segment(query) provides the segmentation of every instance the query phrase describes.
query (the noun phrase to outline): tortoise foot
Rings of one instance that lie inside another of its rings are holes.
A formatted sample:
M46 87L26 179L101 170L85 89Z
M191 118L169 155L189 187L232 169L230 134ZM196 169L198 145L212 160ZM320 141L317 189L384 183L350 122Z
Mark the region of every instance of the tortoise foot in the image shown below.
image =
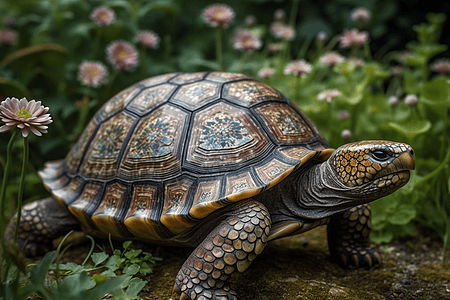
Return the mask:
M52 241L58 237L63 236L72 230L76 230L80 228L78 221L63 207L58 204L56 200L50 197L42 200L29 203L23 206L21 213L18 234L17 244L23 251L26 256L31 257L44 254L52 249ZM14 233L18 214L16 214L9 223L5 232L5 238L8 243L12 242L14 238Z
M180 296L179 300L208 300L212 299L216 300L238 300L237 295L235 291L231 289L229 285L222 282L215 282L215 280L202 281L197 278L192 278L184 273L181 269L177 276L174 288L174 292L178 293Z
M381 256L377 250L363 247L355 245L350 245L336 250L332 256L332 260L337 263L342 267L352 269L361 268L365 268L369 269L373 267L381 264Z

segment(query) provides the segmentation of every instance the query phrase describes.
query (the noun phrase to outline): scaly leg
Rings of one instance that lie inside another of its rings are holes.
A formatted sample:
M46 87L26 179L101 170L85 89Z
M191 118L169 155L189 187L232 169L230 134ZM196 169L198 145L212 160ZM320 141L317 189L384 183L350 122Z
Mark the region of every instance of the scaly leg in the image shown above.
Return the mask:
M381 263L381 256L377 251L369 247L369 235L372 229L370 219L371 213L369 204L364 204L332 216L328 225L328 241L329 249L332 260L344 267L349 268L370 268Z
M266 245L271 225L271 220L266 207L261 203L252 200L236 204L235 211L215 228L210 233L192 253L183 265L177 276L174 291L181 295L180 299L203 300L211 299L224 300L236 300L237 296L230 286L228 281L233 276L246 270L257 255L261 253Z
M52 241L57 238L66 234L71 230L80 230L81 228L77 220L70 214L68 210L62 207L54 198L50 197L44 199L26 204L22 209L21 217L18 236L18 244L23 250L26 256L34 256L48 252L52 247ZM16 214L8 225L5 233L7 241L12 241L17 217Z

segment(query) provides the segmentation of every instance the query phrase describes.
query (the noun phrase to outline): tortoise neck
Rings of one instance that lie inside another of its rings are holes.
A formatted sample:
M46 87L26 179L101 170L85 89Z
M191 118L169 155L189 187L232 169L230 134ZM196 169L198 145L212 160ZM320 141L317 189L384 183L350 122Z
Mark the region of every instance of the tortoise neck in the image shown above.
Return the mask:
M339 182L330 167L327 161L319 164L313 164L297 175L295 182L297 189L296 202L297 206L294 213L300 217L310 219L319 219L327 217L356 205L358 205L357 200L350 189Z

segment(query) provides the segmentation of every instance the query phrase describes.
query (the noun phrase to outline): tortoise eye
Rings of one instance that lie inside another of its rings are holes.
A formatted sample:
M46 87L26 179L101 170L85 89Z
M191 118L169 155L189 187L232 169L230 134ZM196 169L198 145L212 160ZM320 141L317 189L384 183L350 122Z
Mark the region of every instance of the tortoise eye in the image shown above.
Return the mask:
M381 150L374 150L376 151L372 151L373 156L377 159L383 161L388 159L389 157L389 155L385 152Z

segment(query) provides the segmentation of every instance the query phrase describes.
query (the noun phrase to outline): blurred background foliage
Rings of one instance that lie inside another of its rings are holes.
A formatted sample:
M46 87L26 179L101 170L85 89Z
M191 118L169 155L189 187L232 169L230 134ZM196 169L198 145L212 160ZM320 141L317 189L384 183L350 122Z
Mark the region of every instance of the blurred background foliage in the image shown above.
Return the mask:
M313 1L228 0L223 2L232 7L236 15L232 24L224 30L223 42L225 71L243 72L256 77L262 68L274 68L275 74L263 81L278 89L299 105L312 119L333 147L352 141L368 139L387 139L408 142L415 148L417 155L417 168L407 186L390 196L373 203L373 224L376 230L372 237L376 242L389 242L392 238L406 234L415 234L415 224L419 222L435 229L448 247L450 234L449 131L450 86L448 74L438 74L430 70L430 64L438 58L449 56L450 33L449 26L444 26L446 14L426 14L430 12L450 12L450 3L444 2L427 3L422 1L363 0ZM0 44L0 99L11 97L41 100L49 108L54 120L45 138L30 137L30 171L27 177L26 199L38 199L46 195L35 171L42 168L44 161L63 158L77 139L83 127L99 106L116 93L131 84L150 76L171 72L215 71L220 67L216 60L216 35L213 28L207 26L201 16L204 8L212 3L208 1L163 0L141 1L111 0L107 1L69 0L2 0L0 4L0 27L13 29L17 34L17 41L12 45ZM130 72L114 70L106 58L105 48L112 42L122 40L132 43L138 32L145 29L154 31L160 38L159 48L151 50L137 44L140 58L138 67ZM283 41L284 50L275 54L268 51L268 44L279 41L269 32L275 9L283 9L297 33L292 41ZM88 88L78 81L78 67L85 60L99 61L106 65L109 71L108 84L98 88ZM235 50L231 41L237 27L246 27L245 18L252 14L256 19L256 24L248 29L263 41L263 48L250 54ZM338 48L336 36L351 27L367 31L370 37L369 47L352 50ZM319 58L326 50L337 50L348 59L351 54L362 60L361 65L346 61L331 68L320 63ZM303 78L283 74L286 64L293 59L305 59L313 65L313 71ZM111 25L100 27L89 18L91 13L97 6L107 6L115 12L115 20ZM365 23L358 23L350 18L351 11L362 6L371 12L371 20ZM336 88L342 94L330 103L318 100L317 96L320 92ZM10 199L15 198L19 169L13 170L8 193ZM415 95L419 104L410 106L404 100L395 105L390 104L389 97L404 99L406 95ZM4 167L8 133L0 137L0 167ZM324 31L328 37L325 45L318 45L317 34ZM403 61L399 58L406 48L411 57ZM402 68L398 75L390 69L394 66ZM21 155L19 150L15 158L18 167ZM343 110L348 113L347 119L339 115ZM346 129L351 135L342 135Z

